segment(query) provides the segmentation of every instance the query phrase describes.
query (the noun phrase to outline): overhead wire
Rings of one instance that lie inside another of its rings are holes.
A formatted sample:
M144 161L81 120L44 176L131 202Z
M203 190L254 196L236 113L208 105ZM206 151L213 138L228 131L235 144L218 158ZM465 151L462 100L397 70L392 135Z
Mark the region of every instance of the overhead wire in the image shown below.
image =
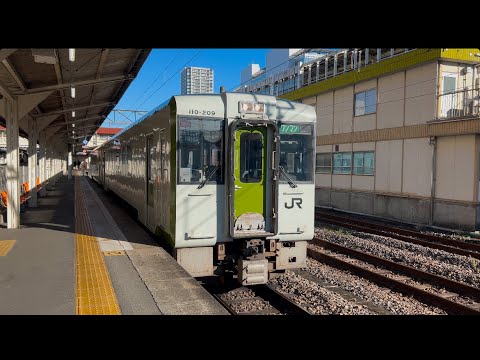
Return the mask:
M172 76L162 83L160 87L157 88L154 92L150 94L150 96L145 99L135 110L138 110L140 107L142 105L148 100L157 92L170 80L177 74L187 65L195 58L197 57L197 55L203 50L198 50L196 54L193 56L175 72Z
M152 81L148 87L139 97L133 104L132 107L136 106L135 105L146 93L160 77L160 76L164 74L167 69L175 60L180 54L183 50L184 49L180 49L180 50L173 58L163 69L161 73Z

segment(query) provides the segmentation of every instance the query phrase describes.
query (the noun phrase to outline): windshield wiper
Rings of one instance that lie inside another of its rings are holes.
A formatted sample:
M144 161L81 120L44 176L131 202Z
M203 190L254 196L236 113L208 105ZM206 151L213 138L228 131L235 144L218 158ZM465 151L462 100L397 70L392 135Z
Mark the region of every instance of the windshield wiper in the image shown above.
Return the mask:
M203 180L197 188L197 189L201 189L206 183L213 175L218 169L219 167L219 165L216 165L212 170L208 176Z
M291 188L296 188L297 186L293 180L289 177L286 171L283 166L279 166L280 170L282 171L284 175L287 180L287 181Z

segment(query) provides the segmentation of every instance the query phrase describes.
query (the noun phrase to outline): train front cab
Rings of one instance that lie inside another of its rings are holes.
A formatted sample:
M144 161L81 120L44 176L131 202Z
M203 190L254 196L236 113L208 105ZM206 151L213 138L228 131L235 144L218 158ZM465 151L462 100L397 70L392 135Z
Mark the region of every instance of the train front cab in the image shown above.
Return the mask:
M226 93L218 96L176 97L177 161L175 237L175 258L193 276L206 276L213 274L237 274L239 283L250 285L266 283L272 274L306 266L306 241L312 239L314 222L314 186L315 112L313 107L267 96L235 93ZM204 117L195 114L207 112Z
M232 240L230 249L237 261L238 281L245 285L259 284L267 282L270 276L291 268L306 267L306 241L313 237L313 204L314 138L314 123L301 123L291 122L297 118L291 115L296 111L283 112L276 110L277 102L267 101L238 101L239 116L229 124L229 145L227 187L229 210L229 234ZM281 113L287 122L279 122L277 117ZM223 245L219 244L217 248L224 250Z

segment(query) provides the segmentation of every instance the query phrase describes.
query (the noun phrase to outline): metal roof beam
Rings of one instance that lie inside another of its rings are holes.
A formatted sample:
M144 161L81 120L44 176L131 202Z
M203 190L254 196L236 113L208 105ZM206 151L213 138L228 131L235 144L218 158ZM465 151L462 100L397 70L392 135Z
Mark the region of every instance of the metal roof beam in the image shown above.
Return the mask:
M14 96L6 86L0 82L0 94L2 94L8 98L13 101Z
M96 84L101 84L105 83L122 81L134 79L134 77L129 75L126 76L122 75L120 76L114 76L110 77L91 80L78 81L66 84L61 84L55 85L36 88L28 89L23 92L18 92L14 94L18 94L16 95L28 94L46 91L53 90L60 90L68 88L72 86L76 87L89 86Z
M24 82L19 75L13 66L8 59L3 59L2 62L4 66L9 73L18 85L22 90L23 91L25 91L27 88Z
M98 115L100 116L89 117L73 121L65 122L59 124L55 124L51 125L51 127L62 126L73 124L77 124L78 123L87 121L91 120L95 120L101 118L103 118L103 115ZM74 129L73 127L72 129Z
M60 134L71 132L74 131L79 134L82 133L86 134L87 133L83 131L81 131L85 129L97 127L99 125L89 125L85 126L81 126L83 127L76 129L78 128L71 128L64 130L58 131L55 133Z
M34 116L32 116L36 118L55 114L59 114L68 112L75 111L83 110L96 107L106 107L111 105L114 104L110 102L107 102L103 103L95 104L91 105L79 106L72 108L58 110L40 114Z
M49 96L53 91L45 91L45 92L30 94L21 95L17 96L18 104L18 116L20 120L26 115L34 108Z
M8 59L3 59L2 62L4 66L11 76L22 90L24 92L27 88L23 80L18 73L13 65ZM38 106L38 104L35 108L38 114L42 112ZM10 50L14 50L16 49L12 49Z
M58 50L56 48L54 52L56 60L54 66L57 79L57 83L60 85L64 84L63 83L61 68L60 61L58 54ZM60 93L61 97L61 101L64 108L66 107L65 100L65 95L63 90L61 90Z
M94 78L99 79L100 79L102 75L104 66L110 50L108 49L102 49L102 53L97 70L96 77ZM95 86L93 86L91 92L90 98L90 102L88 103L92 104L94 100L95 90Z
M37 128L39 132L46 128L51 123L59 116L61 115L59 114L55 114L48 116L37 119L36 118L37 124Z
M0 61L4 61L2 60L6 59L18 49L13 49L3 48L1 49L0 50Z

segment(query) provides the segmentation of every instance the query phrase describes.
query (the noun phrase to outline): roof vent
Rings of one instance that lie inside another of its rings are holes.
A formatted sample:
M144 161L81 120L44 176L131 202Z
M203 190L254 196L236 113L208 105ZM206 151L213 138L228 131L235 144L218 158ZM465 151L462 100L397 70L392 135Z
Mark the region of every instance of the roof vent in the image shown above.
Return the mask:
M55 64L56 62L55 52L54 49L32 49L32 55L34 56L34 60L36 63Z

